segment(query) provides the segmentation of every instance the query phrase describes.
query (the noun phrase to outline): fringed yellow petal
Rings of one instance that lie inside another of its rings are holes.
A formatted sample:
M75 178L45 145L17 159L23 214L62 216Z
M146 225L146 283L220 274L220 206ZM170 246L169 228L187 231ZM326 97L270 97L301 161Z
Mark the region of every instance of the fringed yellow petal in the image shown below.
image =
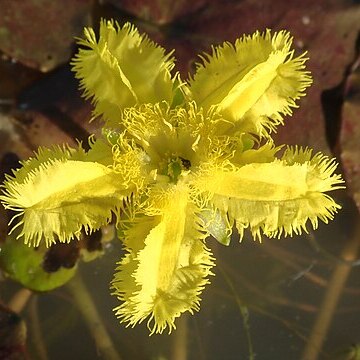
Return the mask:
M82 228L89 232L111 221L112 212L118 212L123 197L129 195L136 186L124 180L122 175L107 167L98 163L60 159L56 159L45 162L34 168L31 161L24 164L23 168L12 177L7 177L4 186L4 194L1 199L5 207L19 212L17 216L19 222L13 229L20 227L21 231L18 237L24 237L25 243L37 246L44 237L48 246L58 240L62 242L69 241L75 237L79 237Z
M82 160L85 156L85 152L80 145L77 149L75 149L65 145L61 146L54 146L49 148L41 147L38 148L37 152L34 153L34 156L26 160L20 162L22 167L12 172L15 174L16 172L16 178L17 182L23 182L28 175L29 171L34 170L44 163L55 160Z
M271 163L257 163L249 164L239 168L224 168L212 169L207 176L200 176L196 185L199 189L209 192L212 196L210 201L214 207L225 213L227 212L231 221L235 221L241 237L244 229L249 226L254 238L261 238L261 232L270 237L278 237L282 234L287 235L297 234L306 229L306 224L309 219L315 229L318 224L318 218L327 223L340 207L335 201L324 192L341 188L343 181L340 175L334 174L336 163L321 154L315 155L311 160L307 151L289 149L284 156L284 160L276 160Z
M304 91L311 83L310 73L304 70L305 55L293 59L293 53L290 49L292 39L289 33L284 30L273 34L268 30L264 33L257 32L251 36L246 36L236 41L235 46L229 43L213 48L213 53L202 58L205 65L199 65L194 78L190 80L190 91L194 100L201 106L207 109L213 105L217 105L227 119L236 124L239 130L253 132L264 136L277 125L282 122L282 114L291 114L291 107L296 107L295 100L304 95ZM229 127L224 124L224 130Z
M304 70L306 60L305 53L293 59L293 50L288 55L286 61L278 65L275 71L275 64L273 62L274 76L269 85L257 100L242 117L240 121L236 124L238 131L244 131L266 136L271 132L276 130L276 126L283 123L283 115L292 115L292 108L297 108L296 100L305 95L305 89L311 85L312 80L309 72ZM238 101L240 94L234 90L233 96L228 99L226 112L236 115L236 108ZM258 85L263 83L263 79L260 75L258 79L253 79L255 83L243 84L244 89L247 86L259 89Z
M248 149L244 149L244 151L235 151L233 156L231 162L237 165L237 166L241 166L252 163L267 163L271 162L275 160L275 155L283 146L276 147L272 141L269 141L264 144L256 148L256 147Z
M264 62L260 63L255 66L244 75L240 81L233 86L219 104L220 108L227 118L233 121L236 121L242 118L247 111L253 106L266 91L277 76L277 70L280 65L284 63L289 53L286 51L275 51L277 52L270 53L268 59ZM271 107L271 103L267 104Z
M89 149L84 156L80 157L76 157L75 160L96 162L106 166L112 166L114 161L113 156L113 145L108 139L104 138L95 139L92 135L89 139Z
M81 83L85 98L92 98L95 105L95 115L103 115L105 120L119 125L121 110L127 107L143 103L156 103L164 100L171 103L174 95L174 81L170 73L174 65L171 54L165 55L164 49L149 40L146 35L141 35L135 27L128 23L121 27L112 21L103 20L100 24L99 40L97 41L93 29L89 28L85 29L85 39L78 42L87 49L80 49L73 62L74 70Z
M187 311L192 312L199 309L200 295L204 287L209 282L207 278L213 265L213 260L209 251L204 245L203 240L206 234L200 224L201 220L196 216L197 210L194 204L188 202L188 194L186 189L176 189L171 194L171 199L163 207L161 215L153 217L154 227L149 231L150 222L134 223L136 228L131 234L127 233L126 247L131 247L129 254L120 265L113 281L113 288L120 299L125 300L123 304L116 308L116 315L122 320L132 327L146 319L151 333L162 333L166 328L170 333L175 327L175 319ZM144 247L132 244L138 242L138 235L147 233ZM134 258L134 249L140 249Z
M302 164L308 164L309 168L306 181L310 189L315 192L325 192L345 188L342 184L345 183L340 174L333 174L338 165L335 158L332 159L325 155L319 152L312 156L312 149L295 146L296 147L288 147L282 156L282 160L286 162L287 165Z
M133 219L130 224L128 219L126 222L122 222L122 231L118 234L121 240L127 253L119 263L112 281L111 286L113 293L123 304L114 309L118 317L125 320L125 316L132 316L128 314L135 314L137 305L133 300L134 295L141 290L141 284L137 284L133 275L140 264L137 256L139 251L143 249L145 245L144 239L145 239L153 228L160 222L161 218L160 216L151 217L149 216L141 216Z

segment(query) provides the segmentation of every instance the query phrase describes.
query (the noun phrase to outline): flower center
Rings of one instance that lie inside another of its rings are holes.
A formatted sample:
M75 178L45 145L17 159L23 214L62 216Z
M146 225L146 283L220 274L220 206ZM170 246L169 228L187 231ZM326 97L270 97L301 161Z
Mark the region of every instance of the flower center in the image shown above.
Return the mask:
M170 182L174 183L178 183L177 182L180 176L183 172L189 171L191 164L190 160L177 156L172 156L168 161L166 172L166 175L170 177Z

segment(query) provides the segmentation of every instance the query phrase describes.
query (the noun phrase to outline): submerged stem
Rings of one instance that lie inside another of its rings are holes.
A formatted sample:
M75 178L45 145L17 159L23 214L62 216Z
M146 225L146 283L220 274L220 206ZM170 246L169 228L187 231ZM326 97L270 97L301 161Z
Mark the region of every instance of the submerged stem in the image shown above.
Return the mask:
M46 346L44 339L39 317L38 300L38 296L35 295L30 303L30 307L29 312L30 322L29 322L32 340L32 342L36 352L37 359L42 360L47 360L49 359Z
M233 284L233 283L227 274L224 270L219 264L218 267L219 268L221 273L234 296L236 302L239 308L243 321L243 325L247 341L248 347L249 356L249 360L254 360L255 358L252 341L250 332L249 317L249 312L248 308L242 301L238 295Z
M346 245L342 251L340 258L345 261L338 262L332 275L319 312L302 356L301 360L317 360L321 350L331 323L337 305L352 267L350 263L356 260L360 245L360 226L358 225L351 240Z
M188 340L188 314L183 314L178 320L177 324L177 328L173 336L171 358L173 360L187 360L188 356L187 352Z
M25 307L28 303L33 293L32 291L26 288L22 288L14 294L7 304L8 308L15 312L16 313L20 313Z
M73 279L67 284L67 286L91 333L95 340L96 346L104 360L121 360L120 356L117 352L97 310L95 305L78 271Z

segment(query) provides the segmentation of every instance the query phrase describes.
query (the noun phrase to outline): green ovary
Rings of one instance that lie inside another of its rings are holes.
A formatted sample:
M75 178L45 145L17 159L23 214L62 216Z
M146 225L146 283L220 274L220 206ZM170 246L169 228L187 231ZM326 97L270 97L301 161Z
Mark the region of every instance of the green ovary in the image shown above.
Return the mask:
M187 174L191 166L191 161L180 156L172 155L174 156L166 156L164 160L162 160L159 164L158 170L160 175L164 175L168 177L170 182L176 184L181 176Z

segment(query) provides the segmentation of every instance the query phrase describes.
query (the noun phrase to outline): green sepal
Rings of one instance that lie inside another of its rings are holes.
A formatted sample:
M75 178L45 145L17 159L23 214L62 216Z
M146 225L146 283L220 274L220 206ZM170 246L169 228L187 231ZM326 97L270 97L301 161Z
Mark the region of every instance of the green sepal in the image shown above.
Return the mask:
M204 227L206 228L210 235L214 237L221 245L229 246L231 239L232 230L226 214L219 213L220 211L213 209L205 209L200 212L199 216L204 223Z

